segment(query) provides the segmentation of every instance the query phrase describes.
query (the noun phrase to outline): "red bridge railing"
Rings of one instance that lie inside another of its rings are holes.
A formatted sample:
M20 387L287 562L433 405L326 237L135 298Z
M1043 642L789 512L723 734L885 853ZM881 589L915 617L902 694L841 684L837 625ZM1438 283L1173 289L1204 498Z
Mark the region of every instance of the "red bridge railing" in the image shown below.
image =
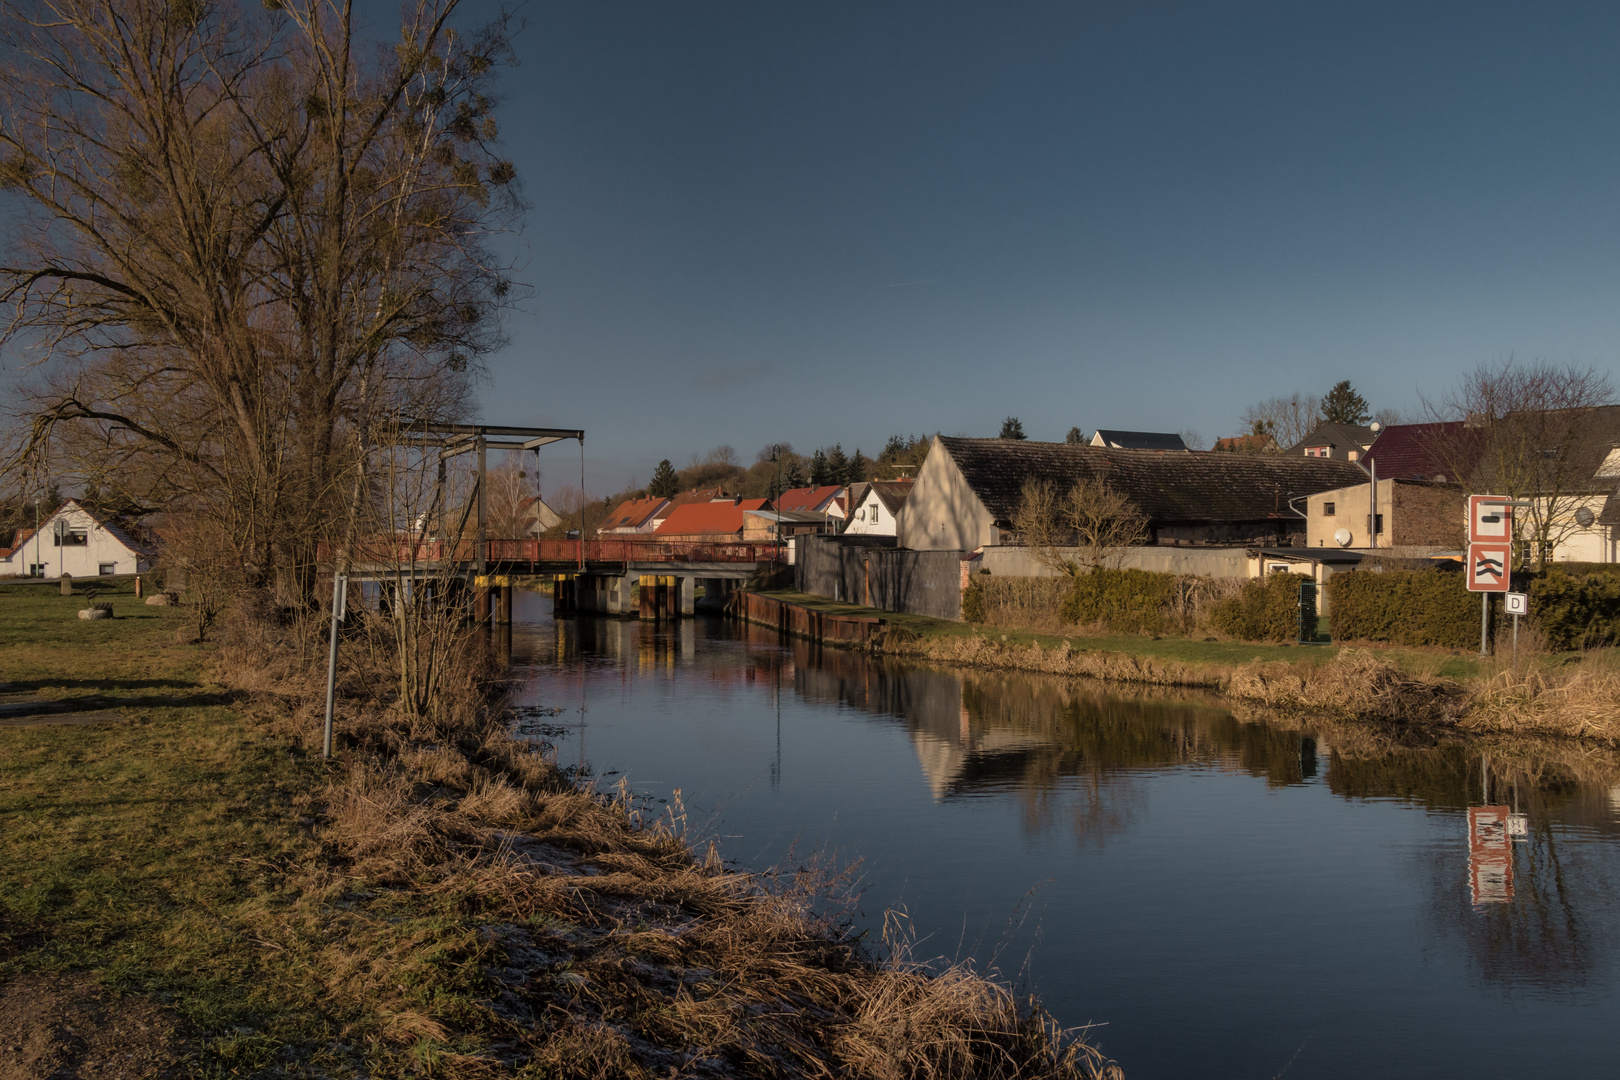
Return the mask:
M638 538L616 538L588 540L582 544L576 539L487 539L486 560L491 563L574 563L627 562L701 563L706 562L761 562L776 559L784 550L774 543L740 542L669 542ZM452 562L469 563L476 561L476 542L467 539L453 545L430 540L374 538L358 543L352 557L359 562L396 564ZM327 545L322 544L317 557L323 561L330 559Z

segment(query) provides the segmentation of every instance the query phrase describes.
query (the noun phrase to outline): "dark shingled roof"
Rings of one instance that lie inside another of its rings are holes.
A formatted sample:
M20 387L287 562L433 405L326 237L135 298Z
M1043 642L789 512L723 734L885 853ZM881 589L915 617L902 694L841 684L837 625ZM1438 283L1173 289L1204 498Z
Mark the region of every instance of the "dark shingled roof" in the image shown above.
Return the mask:
M1106 445L1133 449L1171 451L1187 451L1188 447L1179 433L1170 433L1129 431L1116 429L1099 429L1093 437L1100 438Z
M1360 451L1374 441L1374 434L1369 426L1333 423L1323 423L1298 443L1286 449L1284 453L1291 456L1306 456L1305 452L1308 447L1333 445L1338 456L1346 456L1350 450Z
M1047 479L1064 488L1088 476L1102 476L1111 488L1131 499L1153 523L1190 522L1240 522L1299 517L1288 507L1288 499L1367 482L1367 475L1358 465L1344 460L1201 452L1175 454L1044 442L943 437L939 440L996 521L1011 522L1026 479Z
M1471 473L1484 446L1482 429L1456 421L1449 422L1391 425L1382 430L1367 451L1364 460L1375 462L1380 479L1414 479L1433 480L1440 475L1455 484Z
M904 481L874 481L868 486L871 493L876 494L892 515L898 514L914 486L914 482L910 480Z

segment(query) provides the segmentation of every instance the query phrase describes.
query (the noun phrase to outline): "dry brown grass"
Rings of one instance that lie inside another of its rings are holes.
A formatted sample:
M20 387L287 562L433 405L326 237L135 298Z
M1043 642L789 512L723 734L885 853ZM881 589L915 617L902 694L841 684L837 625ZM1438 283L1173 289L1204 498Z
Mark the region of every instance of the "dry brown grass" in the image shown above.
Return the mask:
M955 666L1027 671L1058 675L1077 676L1157 686L1217 688L1224 682L1223 668L1213 665L1193 665L1148 656L1074 648L1066 641L1054 648L1043 648L1039 642L1026 645L1002 643L976 634L899 642L894 650L914 659Z
M1620 743L1620 673L1606 666L1564 668L1554 671L1538 665L1524 667L1517 673L1509 669L1496 672L1475 695L1474 703L1462 725L1468 731L1556 735Z
M1319 713L1401 723L1453 723L1467 705L1468 698L1461 685L1453 681L1412 675L1362 649L1344 649L1333 659L1322 665L1302 665L1279 662L1243 665L1233 671L1225 689L1230 696L1281 710L1309 709Z
M354 649L343 664L340 751L327 792L308 811L319 819L321 864L287 868L305 899L291 910L266 911L258 935L282 948L309 941L309 965L320 994L366 1003L370 1022L347 1035L370 1041L375 1075L614 1077L1117 1077L1118 1071L1038 1007L964 966L930 968L897 947L882 961L863 950L841 914L848 879L815 862L767 875L735 872L710 849L700 858L684 842L679 808L648 820L625 790L605 795L572 784L541 749L510 734L490 695L495 671L471 649L444 680L457 691L429 716L407 717L386 699L388 651ZM298 660L297 627L241 629L223 664L264 724L314 750L319 745L324 686L319 668Z

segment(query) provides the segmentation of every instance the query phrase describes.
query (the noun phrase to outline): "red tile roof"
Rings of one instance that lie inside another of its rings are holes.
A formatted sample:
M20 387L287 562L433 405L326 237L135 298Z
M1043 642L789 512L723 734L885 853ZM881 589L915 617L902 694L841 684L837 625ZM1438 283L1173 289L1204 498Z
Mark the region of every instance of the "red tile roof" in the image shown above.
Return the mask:
M1214 446L1214 451L1221 452L1254 453L1265 452L1268 447L1277 447L1274 438L1267 434L1251 434L1246 435L1218 438Z
M9 548L0 549L0 558L9 557L23 546L34 534L36 530L32 527L26 527L17 530Z
M784 511L825 511L828 505L843 489L838 485L827 485L813 488L797 488L784 491L777 502L777 508Z
M741 533L744 523L744 515L747 511L763 509L768 503L766 499L730 500L715 502L694 502L675 507L656 531L656 535L733 535Z
M649 497L640 499L627 500L614 509L598 528L605 530L609 529L622 528L640 529L671 501L662 497Z

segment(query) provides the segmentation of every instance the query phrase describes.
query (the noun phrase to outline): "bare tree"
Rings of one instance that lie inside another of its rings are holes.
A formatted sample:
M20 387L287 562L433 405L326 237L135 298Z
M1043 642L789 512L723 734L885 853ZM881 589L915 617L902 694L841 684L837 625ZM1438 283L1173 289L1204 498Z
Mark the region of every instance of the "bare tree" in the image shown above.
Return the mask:
M11 315L0 342L34 349L35 376L22 398L18 457L37 462L53 446L85 470L85 445L130 478L144 500L173 500L223 520L252 585L282 579L308 600L319 539L351 540L379 418L460 411L470 364L500 341L498 317L509 297L508 275L484 243L519 210L511 166L496 155L491 75L507 52L503 22L477 34L457 35L448 24L459 0L407 2L393 48L375 49L358 37L350 8L315 0L256 5L200 0L53 0L2 3L7 62L0 76L0 181L18 212L0 281Z
M1115 565L1126 549L1144 543L1149 535L1147 519L1132 501L1113 489L1101 477L1089 477L1076 483L1069 492L1063 508L1064 517L1075 533L1082 560L1091 569Z
M1482 364L1435 400L1422 400L1429 420L1453 422L1433 432L1431 452L1452 479L1470 492L1499 494L1534 504L1517 512L1517 538L1529 548L1520 556L1544 566L1557 546L1580 528L1574 512L1591 495L1586 489L1596 465L1615 436L1609 424L1601 423L1596 409L1615 402L1615 386L1608 375L1594 368L1544 363L1520 364L1511 359L1498 364Z
M1088 477L1078 481L1061 496L1050 480L1026 479L1012 523L1018 539L1043 565L1062 573L1075 574L1079 568L1062 549L1074 548L1082 566L1090 570L1115 565L1128 547L1143 544L1149 535L1147 519L1129 499L1114 490L1101 477Z
M491 538L514 539L526 537L535 520L532 502L538 497L537 476L530 471L534 466L526 463L517 456L509 455L506 460L486 471L485 481L488 486L486 506L486 531Z
M1208 449L1208 444L1197 430L1189 428L1180 432L1184 444L1191 450L1202 451Z
M1297 444L1322 424L1320 399L1296 392L1290 395L1273 397L1247 407L1240 416L1248 434L1264 434L1273 436L1284 450Z
M1011 523L1020 544L1028 549L1040 563L1059 573L1073 573L1073 566L1059 548L1072 545L1073 533L1062 520L1062 500L1051 480L1030 478L1023 483L1020 500Z

